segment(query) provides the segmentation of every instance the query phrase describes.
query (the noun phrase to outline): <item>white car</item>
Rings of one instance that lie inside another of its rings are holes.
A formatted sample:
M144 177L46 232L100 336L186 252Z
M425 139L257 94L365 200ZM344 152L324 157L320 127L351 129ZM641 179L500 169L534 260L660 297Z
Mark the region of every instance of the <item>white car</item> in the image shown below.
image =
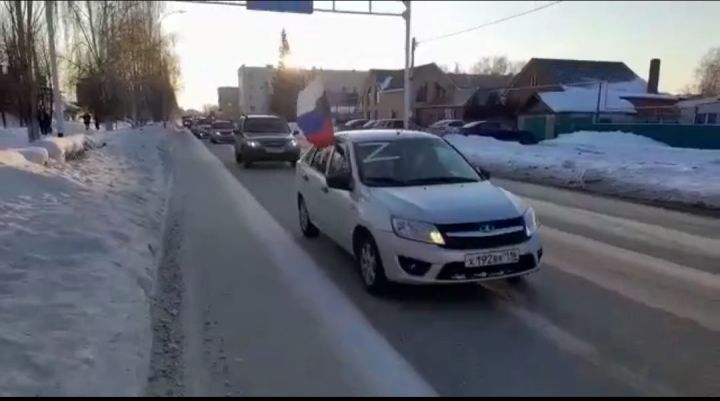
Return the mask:
M516 196L492 184L482 169L476 169L455 149L444 140L428 133L402 130L365 130L336 133L335 145L323 148L312 148L303 155L296 168L298 193L297 199L300 227L306 237L315 237L321 231L354 256L364 284L371 293L380 293L387 290L389 282L413 284L460 283L520 277L538 270L542 252L535 212Z

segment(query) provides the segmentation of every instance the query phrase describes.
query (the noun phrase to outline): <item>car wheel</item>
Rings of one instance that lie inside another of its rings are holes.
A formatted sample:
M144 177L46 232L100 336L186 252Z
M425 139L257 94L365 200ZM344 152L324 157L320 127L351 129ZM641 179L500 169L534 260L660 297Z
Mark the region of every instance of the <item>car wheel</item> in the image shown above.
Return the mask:
M239 153L235 152L235 159L237 164L242 163L242 155Z
M375 295L382 295L388 292L390 284L386 277L382 261L375 242L369 234L360 237L356 245L355 256L355 260L365 287L368 292Z
M304 236L310 238L318 237L319 231L316 226L312 223L304 201L301 196L298 201L298 213L301 231Z

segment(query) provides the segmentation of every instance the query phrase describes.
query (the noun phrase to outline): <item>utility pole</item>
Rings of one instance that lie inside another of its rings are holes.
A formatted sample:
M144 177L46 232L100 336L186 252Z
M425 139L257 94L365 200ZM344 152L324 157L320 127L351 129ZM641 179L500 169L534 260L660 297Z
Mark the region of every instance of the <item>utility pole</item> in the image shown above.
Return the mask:
M406 9L403 14L403 17L405 21L405 60L404 83L404 111L403 120L405 129L409 129L410 125L410 120L412 109L411 104L412 92L410 75L411 73L411 56L413 52L413 43L411 43L411 37L410 33L411 27L411 0L406 0L402 2L406 5Z
M55 1L46 0L45 2L46 20L49 38L48 39L53 90L53 100L55 111L55 116L57 123L57 137L64 137L64 106L59 81L59 73L57 65L57 57L55 45L54 14Z

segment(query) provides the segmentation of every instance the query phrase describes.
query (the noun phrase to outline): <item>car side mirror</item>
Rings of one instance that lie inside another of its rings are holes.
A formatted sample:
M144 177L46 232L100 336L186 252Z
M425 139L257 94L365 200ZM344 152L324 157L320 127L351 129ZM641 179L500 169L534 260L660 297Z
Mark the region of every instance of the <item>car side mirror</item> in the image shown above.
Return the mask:
M351 175L347 174L339 174L335 175L331 175L326 178L327 186L330 188L341 190L346 190L348 191L352 189L352 179Z
M294 136L298 136L300 133L300 131L298 130L294 130L292 134Z
M482 168L483 167L476 166L475 169L479 175L480 174L483 178L488 179L492 178L490 172Z

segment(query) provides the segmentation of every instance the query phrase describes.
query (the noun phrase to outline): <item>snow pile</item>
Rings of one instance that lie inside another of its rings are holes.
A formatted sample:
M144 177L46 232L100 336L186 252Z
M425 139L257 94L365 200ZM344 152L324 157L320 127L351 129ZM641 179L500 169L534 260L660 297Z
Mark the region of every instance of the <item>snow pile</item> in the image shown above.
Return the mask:
M107 137L107 146L86 154L82 160L55 164L50 168L16 159L14 166L0 165L0 303L0 396L17 395L111 395L130 396L141 395L147 380L151 335L149 297L152 293L168 192L167 139L163 129L147 128L141 133L131 130Z
M596 192L634 198L649 201L720 209L720 151L674 148L641 136L622 132L576 132L532 146L525 146L517 143L497 141L491 138L450 135L445 138L476 164L499 176L567 187L580 188Z
M598 107L598 87L590 88L563 86L564 91L552 92L542 92L538 94L542 101L555 112L596 112ZM602 90L599 106L601 112L619 112L632 114L636 113L634 106L628 101L619 97L627 94L621 91L609 90Z

